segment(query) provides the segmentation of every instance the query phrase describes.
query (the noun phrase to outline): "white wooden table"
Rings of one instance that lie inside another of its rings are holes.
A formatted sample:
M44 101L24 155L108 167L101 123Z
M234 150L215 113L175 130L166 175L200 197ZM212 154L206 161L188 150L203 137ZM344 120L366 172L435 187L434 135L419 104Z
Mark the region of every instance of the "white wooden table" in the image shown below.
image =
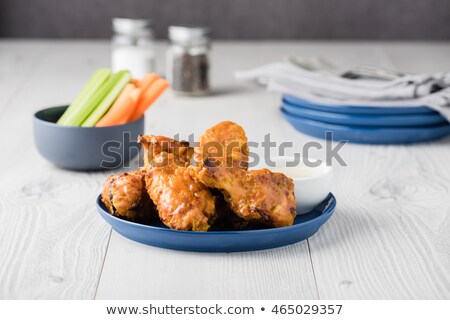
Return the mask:
M342 154L349 167L335 167L334 192L338 200L338 208L331 220L314 236L307 241L279 249L246 253L218 254L180 252L156 248L135 243L115 233L96 211L94 201L108 172L78 173L58 169L39 156L33 145L32 113L44 107L64 104L73 99L93 70L109 64L109 46L107 42L69 41L26 41L0 40L0 298L63 299L380 299L450 299L450 139L412 146L379 146L345 145ZM260 141L270 132L274 141L293 141L298 151L304 143L314 139L294 131L279 114L279 95L240 87L233 79L233 70L250 68L293 54L306 56L321 55L344 65L367 63L408 71L427 72L450 69L450 43L282 42L215 43L212 64L212 76L216 94L203 98L177 98L168 93L147 113L146 132L164 135L199 133L217 122L230 119L244 126L251 140ZM162 72L164 63L164 44L159 44L158 66Z

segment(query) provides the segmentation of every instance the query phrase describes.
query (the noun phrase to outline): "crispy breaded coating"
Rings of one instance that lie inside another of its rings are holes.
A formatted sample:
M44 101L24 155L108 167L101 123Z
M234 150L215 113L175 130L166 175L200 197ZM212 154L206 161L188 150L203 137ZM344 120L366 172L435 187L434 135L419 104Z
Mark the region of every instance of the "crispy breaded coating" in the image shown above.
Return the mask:
M195 149L194 157L197 163L197 167L190 167L190 173L207 187L218 189L223 193L225 199L236 215L245 220L254 223L262 223L268 226L279 227L292 225L296 215L295 206L294 185L292 180L281 173L274 173L266 169L251 171L247 171L248 159L247 139L243 129L235 123L228 121L209 128L200 139L200 143Z
M145 184L145 172L141 171L134 171L132 172L112 175L108 177L103 186L102 193L102 201L106 206L112 215L117 216L132 221L147 223L156 215L156 210L146 191Z
M247 144L247 138L244 129L235 123L230 121L224 121L206 130L200 138L199 144L195 148L194 158L196 165L201 165L207 160L210 166L215 166L240 168L246 170L248 169L248 160L249 150Z
M208 231L215 219L215 200L208 188L199 182L189 174L188 168L184 167L180 167L175 164L174 155L163 152L154 159L154 163L162 165L147 166L146 183L147 191L150 197L156 205L159 215L161 221L171 229L199 231Z
M163 152L169 153L174 155L173 160L174 158L175 163L181 166L188 166L193 154L193 148L189 146L189 142L185 141L178 141L164 136L146 135L142 136L142 135L138 137L138 143L140 143L144 150L144 165L146 166L150 165L154 158L159 155Z

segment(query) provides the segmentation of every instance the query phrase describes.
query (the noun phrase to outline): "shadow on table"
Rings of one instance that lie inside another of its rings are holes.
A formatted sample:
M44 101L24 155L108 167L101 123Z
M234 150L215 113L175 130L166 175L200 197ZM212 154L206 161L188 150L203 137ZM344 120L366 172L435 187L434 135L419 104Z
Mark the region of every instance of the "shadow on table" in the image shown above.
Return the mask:
M249 91L249 89L242 86L236 86L221 86L213 87L211 90L210 94L206 96L212 97L210 96L221 96L237 94L244 92Z

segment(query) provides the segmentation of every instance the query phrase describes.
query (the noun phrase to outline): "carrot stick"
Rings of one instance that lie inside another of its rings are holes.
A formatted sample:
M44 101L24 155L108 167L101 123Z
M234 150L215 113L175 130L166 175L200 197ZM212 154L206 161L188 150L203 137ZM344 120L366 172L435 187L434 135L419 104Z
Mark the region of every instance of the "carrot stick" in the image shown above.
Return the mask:
M138 80L138 84L137 85L142 91L143 92L147 91L148 89L159 77L156 73L148 73L140 80Z
M137 108L139 99L142 94L142 90L140 88L136 88L131 92L130 96L133 101L133 108L131 108L129 113L127 119L126 123L132 121L132 118Z
M140 93L140 89L136 89L133 84L128 84L124 89L108 111L96 124L96 127L102 127L107 126L118 125L126 123L134 111L137 102L136 95Z
M136 85L141 89L141 92L137 100L141 100L142 98L153 83L160 78L156 73L152 72L145 75L139 80L136 81L138 81ZM131 118L135 112L134 110L130 116L129 122L130 121L134 121ZM137 107L137 103L135 107L136 109Z
M169 87L169 83L165 80L161 78L153 83L148 89L148 90L142 93L137 105L136 110L130 120L133 121L138 119L142 117L147 109L152 105L165 90Z

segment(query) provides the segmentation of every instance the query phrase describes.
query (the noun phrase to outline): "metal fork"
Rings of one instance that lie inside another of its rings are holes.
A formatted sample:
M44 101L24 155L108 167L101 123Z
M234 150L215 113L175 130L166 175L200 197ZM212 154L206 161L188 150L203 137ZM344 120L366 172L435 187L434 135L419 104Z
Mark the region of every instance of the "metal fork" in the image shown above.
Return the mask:
M316 56L311 59L307 59L300 57L296 57L290 56L288 59L289 62L303 69L314 72L326 73L336 75L340 77L349 79L368 78L383 80L394 80L409 74L378 67L366 65L361 65L345 71L339 71L338 68L329 61L321 57Z

